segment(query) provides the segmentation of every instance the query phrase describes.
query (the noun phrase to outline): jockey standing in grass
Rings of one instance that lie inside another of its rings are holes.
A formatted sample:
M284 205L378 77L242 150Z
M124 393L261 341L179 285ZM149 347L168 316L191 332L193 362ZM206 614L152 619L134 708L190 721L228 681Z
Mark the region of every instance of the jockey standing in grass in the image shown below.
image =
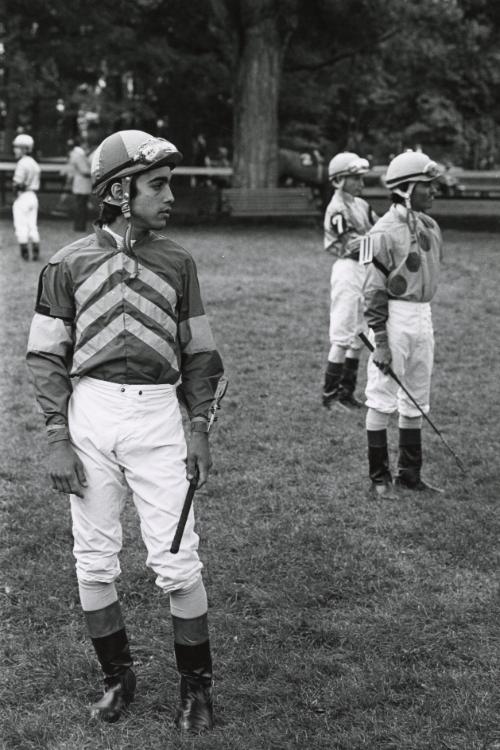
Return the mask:
M49 465L54 488L70 495L78 586L88 631L104 674L105 695L94 707L95 714L114 722L134 697L135 679L129 643L114 581L120 574L119 555L122 539L120 516L129 486L141 521L141 533L148 552L147 563L156 573L156 583L168 597L173 626L175 656L180 674L180 700L175 722L180 729L195 733L213 727L212 666L207 617L207 604L192 510L189 515L179 553L174 556L169 551L190 479L199 474L198 487L206 482L211 463L208 439L208 413L223 370L201 299L195 263L191 255L164 235L174 199L170 186L172 171L183 157L172 143L135 129L111 134L94 152L91 168L93 189L102 203L101 214L92 234L57 251L42 272L28 346L28 360L38 401L45 415L50 450ZM191 438L186 446L176 389L182 378L182 392L191 420Z
M430 303L437 289L442 249L442 236L437 222L428 215L436 190L436 181L440 175L439 166L424 153L408 151L393 158L388 167L385 182L391 192L392 206L378 221L365 239L366 246L367 274L365 288L365 315L375 346L375 351L369 360L366 393L367 416L366 421L371 489L376 495L395 498L388 458L387 429L390 413L399 412L399 461L395 484L402 489L414 491L437 491L422 480L420 474L422 462L421 432L422 415L394 380L385 373L390 366L426 414L429 410L430 387L433 364L434 340Z
M17 162L13 178L13 188L16 196L12 206L13 214L14 230L20 247L21 259L29 261L29 243L31 243L31 254L34 261L39 260L39 245L40 239L37 225L38 211L38 203L37 192L40 187L40 167L31 155L34 145L33 138L27 134L18 134L13 141L13 149Z
M330 338L330 348L323 389L323 403L328 409L334 402L347 410L356 410L362 406L354 396L357 379L360 353L362 345L357 333L364 331L363 306L363 285L365 278L365 266L359 263L360 239L372 226L378 218L367 202L360 197L363 187L363 175L369 170L369 162L354 153L342 152L333 157L328 166L329 179L336 190L326 210L324 220L324 249L337 257L331 273Z

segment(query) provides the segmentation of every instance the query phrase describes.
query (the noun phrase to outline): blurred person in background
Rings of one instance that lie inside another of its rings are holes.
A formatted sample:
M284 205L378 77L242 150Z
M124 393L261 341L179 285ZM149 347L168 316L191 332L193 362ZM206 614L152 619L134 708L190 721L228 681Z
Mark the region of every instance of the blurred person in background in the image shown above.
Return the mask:
M367 202L360 197L363 187L363 176L369 169L368 161L351 152L342 152L332 158L328 167L329 179L334 188L334 194L326 209L324 220L324 249L336 257L331 273L330 288L330 324L329 329L330 347L322 394L323 405L328 408L335 404L349 411L358 410L362 404L354 397L362 343L357 334L364 330L363 305L363 285L366 273L365 266L359 263L360 239L373 225L378 218Z
M408 151L394 157L388 166L384 181L391 194L392 205L365 237L366 280L364 289L365 315L375 349L368 362L366 393L366 421L370 485L372 494L394 500L397 496L392 487L392 476L389 465L387 430L390 414L398 411L399 441L398 467L395 484L398 488L415 492L438 491L421 479L422 453L421 431L422 417L418 409L388 374L388 367L392 369L426 414L429 410L431 377L433 366L434 338L430 303L437 289L442 251L442 238L438 224L429 215L441 173L439 166L421 151Z
M196 167L207 167L211 166L211 160L209 155L207 141L205 136L203 133L199 133L193 140L192 145L192 153L193 165ZM204 175L193 175L190 180L191 187L210 184L210 178L208 178Z
M29 261L29 245L31 245L31 256L34 261L39 260L39 248L40 238L37 224L38 214L38 200L37 193L40 187L40 167L31 154L34 147L34 140L29 134L19 133L13 141L13 150L17 162L13 177L13 189L15 196L12 208L15 234L20 247L21 259Z
M75 231L81 232L85 232L87 228L88 214L88 204L92 189L90 170L90 160L88 154L88 148L78 140L74 140L68 159L68 175L71 182L71 192L73 196L73 227Z

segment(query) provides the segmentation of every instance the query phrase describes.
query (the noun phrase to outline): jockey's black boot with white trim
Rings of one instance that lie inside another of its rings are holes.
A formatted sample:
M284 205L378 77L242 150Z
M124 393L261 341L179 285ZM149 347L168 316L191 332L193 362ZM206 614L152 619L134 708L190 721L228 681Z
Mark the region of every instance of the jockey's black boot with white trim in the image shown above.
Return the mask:
M120 605L117 601L105 608L100 610L85 612L86 621L96 654L104 674L104 696L91 707L91 715L111 723L117 721L123 712L133 700L136 686L136 679L132 668L133 664L128 639L121 615Z
M29 261L29 249L27 244L21 242L20 247L20 254L22 259L27 261L28 259Z
M371 482L371 492L373 496L388 499L396 499L397 496L393 489L392 482L392 476L389 467L389 461L387 441L387 430L367 430L368 450L369 474Z
M186 620L176 617L172 617L174 628L174 646L177 665L180 676L180 699L175 718L175 724L183 732L191 734L198 734L213 729L214 724L213 707L213 676L210 644L206 634L208 630L206 614L192 620ZM204 635L205 640L196 644L199 637Z
M349 410L356 410L362 408L362 403L357 400L354 396L356 386L359 363L358 359L346 357L343 366L342 375L339 386L338 401L341 406Z
M326 368L322 397L323 406L329 409L331 405L337 398L339 394L340 386L344 367L343 363L331 362L329 361Z
M133 700L135 692L136 682L135 674L131 668L133 664L130 654L128 642L125 629L102 638L92 639L93 644L104 673L104 696L92 706L91 712L94 717L98 717L107 722L112 723L118 720L123 712Z
M423 481L421 477L422 457L421 429L399 429L399 447L398 472L394 482L396 486L403 489L418 492L426 491L432 493L442 493L441 489L434 487Z

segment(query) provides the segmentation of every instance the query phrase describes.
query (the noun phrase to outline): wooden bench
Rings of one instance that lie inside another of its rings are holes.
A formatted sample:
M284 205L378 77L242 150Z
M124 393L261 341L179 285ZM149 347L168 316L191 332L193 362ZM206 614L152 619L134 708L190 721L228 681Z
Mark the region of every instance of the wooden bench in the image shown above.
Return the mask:
M461 197L478 197L491 198L500 196L500 171L494 171L456 170L455 175L460 186L460 193Z
M268 216L299 217L312 216L316 217L320 215L320 207L310 188L304 187L297 188L228 188L222 190L221 203L221 209L224 214L236 217L264 217Z

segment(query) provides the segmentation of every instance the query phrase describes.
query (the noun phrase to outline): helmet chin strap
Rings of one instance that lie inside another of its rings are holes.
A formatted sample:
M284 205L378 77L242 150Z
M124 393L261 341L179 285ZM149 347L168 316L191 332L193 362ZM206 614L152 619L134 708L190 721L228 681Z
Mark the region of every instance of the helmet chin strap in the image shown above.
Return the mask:
M332 183L335 189L342 189L345 183L345 175L341 177L332 179Z
M122 197L120 205L121 210L124 217L129 221L131 217L130 202L130 194L131 176L126 176L121 179Z
M416 184L415 182L409 182L408 188L406 192L398 188L393 189L393 192L403 198L405 202L405 206L407 210L407 221L411 236L415 238L416 232L416 216L411 204L411 197Z
M412 210L411 202L411 198L416 182L409 182L408 188L406 192L398 188L397 187L393 189L393 192L403 198L405 202L405 206L408 210Z
M134 260L135 267L131 278L136 278L139 274L139 265L137 257L133 251L132 240L132 228L130 202L130 188L132 177L130 176L126 176L121 179L122 197L120 207L122 214L127 221L127 227L125 232L124 241L125 250Z

